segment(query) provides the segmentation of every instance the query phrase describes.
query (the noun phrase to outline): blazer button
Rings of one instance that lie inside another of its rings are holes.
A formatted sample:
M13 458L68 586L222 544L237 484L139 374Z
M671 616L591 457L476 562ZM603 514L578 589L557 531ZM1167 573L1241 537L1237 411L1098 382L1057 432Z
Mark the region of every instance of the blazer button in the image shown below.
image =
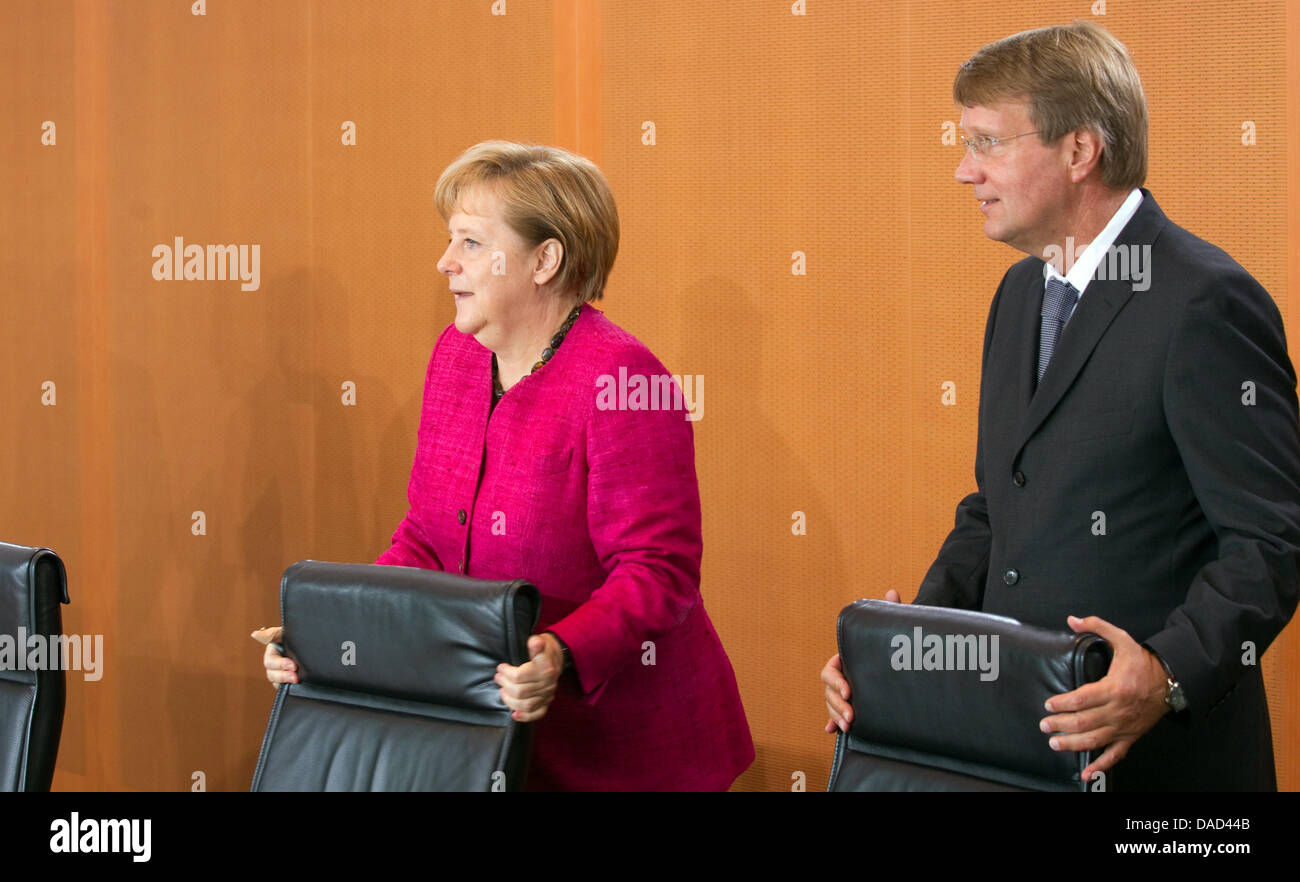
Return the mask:
M1003 577L1004 582L1008 585L1015 585L1018 581L1020 576L1017 570L1013 568L1009 568L1004 572Z
M459 524L463 525L466 523L467 515L465 509L460 509L457 514L457 519Z
M1015 471L1012 477L1012 480L1015 486L1022 487L1025 485L1026 481L1025 475L1020 471Z

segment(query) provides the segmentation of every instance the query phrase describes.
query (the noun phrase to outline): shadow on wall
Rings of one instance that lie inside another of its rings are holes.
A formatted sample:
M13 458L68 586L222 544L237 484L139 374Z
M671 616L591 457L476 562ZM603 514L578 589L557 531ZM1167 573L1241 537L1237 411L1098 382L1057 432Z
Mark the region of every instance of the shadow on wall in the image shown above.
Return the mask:
M789 407L797 413L803 402L820 391L773 387L766 358L777 348L761 309L740 285L716 276L689 288L686 299L693 318L689 326L682 365L672 369L705 376L705 417L694 425L703 512L704 538L702 593L737 675L756 748L755 763L737 780L733 790L789 790L800 772L808 789L824 788L829 772L834 739L821 731L826 719L818 676L824 662L835 650L835 617L839 609L836 587L844 584L845 572L835 511L822 495L807 464L814 463L821 474L833 474L832 451L813 449L812 440L825 434L819 426L784 435L772 418L776 407ZM794 512L803 512L807 534L794 534Z
M353 296L328 275L302 270L266 281L260 298L225 298L211 320L230 334L254 321L275 344L264 363L240 374L236 368L223 386L231 395L213 403L213 424L222 426L207 463L194 463L186 486L173 486L166 470L151 463L165 444L149 367L118 358L113 369L120 382L135 384L147 405L116 455L118 475L151 475L150 485L135 493L119 490L119 620L125 627L117 642L131 653L120 659L117 682L140 685L116 690L122 726L122 781L129 789L188 790L199 771L208 790L246 790L250 784L274 692L263 676L258 646L248 636L254 628L279 622L279 579L285 567L302 558L370 562L386 548L405 498L388 499L394 486L403 495L413 448L421 389L399 406L383 378L358 374L346 328L326 317L347 315L346 301ZM343 404L343 380L357 383L356 407ZM190 511L204 510L206 534L196 537Z

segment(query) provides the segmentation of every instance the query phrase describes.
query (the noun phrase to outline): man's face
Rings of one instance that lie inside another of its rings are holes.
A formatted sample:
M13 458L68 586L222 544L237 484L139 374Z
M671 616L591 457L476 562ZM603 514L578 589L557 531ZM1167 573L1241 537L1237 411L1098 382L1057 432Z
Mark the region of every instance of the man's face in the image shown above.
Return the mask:
M1073 138L1067 136L1053 145L1044 144L1037 133L992 145L986 156L967 151L956 170L956 180L971 185L985 217L984 232L989 237L1041 259L1048 244L1060 245L1071 231L1068 221L1072 208L1070 201L1070 164ZM962 108L961 125L967 136L1005 139L1035 131L1027 102L1002 102L989 107L969 106Z

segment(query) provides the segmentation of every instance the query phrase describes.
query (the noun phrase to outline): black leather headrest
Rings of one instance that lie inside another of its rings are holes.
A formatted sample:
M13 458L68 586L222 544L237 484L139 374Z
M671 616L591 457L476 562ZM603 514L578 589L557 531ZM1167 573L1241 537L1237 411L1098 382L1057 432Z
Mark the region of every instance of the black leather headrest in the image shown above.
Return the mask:
M1104 676L1111 655L1108 645L1098 635L1051 631L992 614L863 599L844 608L838 620L839 649L854 711L847 748L898 760L978 775L991 772L994 778L1022 786L1059 785L1077 777L1084 766L1081 753L1051 750L1037 722L1047 714L1043 704L1049 696L1066 692Z
M492 679L498 664L504 661L517 665L526 661L526 642L539 614L540 597L535 587L521 580L493 582L416 568L302 561L286 570L280 587L285 653L299 664L300 683L477 710L501 712L499 688Z
M11 659L0 671L0 790L49 791L61 736L66 690L63 651L51 647L45 665L34 670ZM66 571L60 557L48 548L22 546L0 542L0 634L18 656L26 656L31 638L59 639L62 634L61 604L68 602Z
M33 599L46 583L63 604L69 603L66 574L62 560L51 549L16 545L0 541L0 633L14 634L19 626L32 627L30 612Z
M16 545L0 541L0 633L17 642L22 628L25 634L57 634L62 628L57 614L59 603L68 603L66 572L62 560L51 549ZM0 668L0 678L33 685L36 681L36 671ZM27 653L25 645L15 651Z

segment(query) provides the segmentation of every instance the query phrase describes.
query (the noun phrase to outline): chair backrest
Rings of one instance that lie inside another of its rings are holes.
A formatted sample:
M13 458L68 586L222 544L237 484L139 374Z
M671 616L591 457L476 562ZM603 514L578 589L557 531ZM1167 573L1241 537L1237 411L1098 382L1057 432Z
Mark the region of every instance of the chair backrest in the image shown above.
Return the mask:
M527 662L527 641L540 612L540 594L526 581L486 581L417 568L304 561L289 567L281 582L281 604L284 653L298 664L299 682L278 688L252 785L252 791L520 790L526 774L532 727L513 721L493 678L501 662L517 665Z
M1097 635L1049 631L1000 616L945 608L862 600L845 607L838 619L839 650L854 713L850 730L838 735L828 791L965 790L1085 790L1091 785L1079 776L1090 760L1089 753L1052 750L1039 727L1047 697L1070 691L1105 675L1110 659L1110 646Z
M60 603L68 603L66 572L61 559L51 550L0 542L0 791L49 791L60 742L65 703L65 675L62 663L62 627ZM38 642L45 650L34 654Z

